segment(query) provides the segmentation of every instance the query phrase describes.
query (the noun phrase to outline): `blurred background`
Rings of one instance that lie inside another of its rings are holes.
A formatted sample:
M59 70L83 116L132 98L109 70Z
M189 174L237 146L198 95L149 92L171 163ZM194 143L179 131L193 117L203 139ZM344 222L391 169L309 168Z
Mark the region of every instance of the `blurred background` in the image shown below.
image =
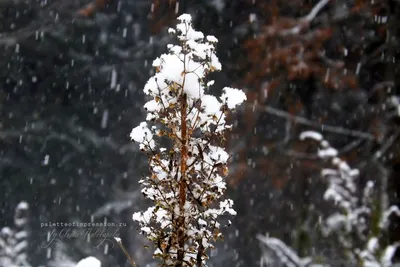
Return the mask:
M377 205L398 205L400 182L400 93L399 89L400 1L394 0L179 0L0 0L0 227L18 228L16 221L22 208L28 221L23 225L29 234L23 254L30 266L72 266L83 257L94 256L102 261L102 266L129 266L123 253L118 247L95 246L81 238L63 238L62 245L55 243L48 247L43 247L50 230L40 226L44 222L72 222L105 221L127 224L119 229L125 245L139 266L155 266L150 251L142 246L145 242L131 218L133 213L149 205L141 195L138 181L147 171L147 158L129 138L130 130L144 119L144 84L154 72L151 66L153 59L166 51L166 45L174 41L166 30L175 25L177 16L185 12L192 15L195 28L219 39L217 52L224 70L210 77L217 81L211 90L218 95L225 85L245 89L248 100L230 119L235 128L227 137L227 148L232 156L227 195L235 201L236 216L231 227L225 230L225 238L211 254L210 266L260 266L263 253L257 235L268 235L281 239L301 257L310 256L336 266L355 266L342 258L342 248L330 239L321 236L320 223L335 208L322 198L328 184L320 174L327 162L318 158L316 142L299 140L300 133L309 130L320 132L329 143L338 150L339 157L361 172L356 183L361 190L369 180L375 184ZM386 244L400 241L399 219L391 215ZM0 247L0 257L6 255L4 242ZM17 205L27 203L29 208Z

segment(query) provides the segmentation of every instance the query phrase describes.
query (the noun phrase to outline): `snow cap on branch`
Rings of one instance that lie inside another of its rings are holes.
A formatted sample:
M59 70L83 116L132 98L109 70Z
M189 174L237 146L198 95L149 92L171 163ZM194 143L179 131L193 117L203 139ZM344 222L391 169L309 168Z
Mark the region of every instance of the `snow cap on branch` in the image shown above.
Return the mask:
M144 149L147 150L148 148L152 149L155 147L155 143L153 139L153 135L150 129L148 127L147 129L147 124L146 122L142 122L139 126L135 127L132 131L130 135L131 139L135 141L136 142L140 143L140 149Z
M101 263L97 258L90 256L90 257L80 260L76 266L77 267L101 267Z

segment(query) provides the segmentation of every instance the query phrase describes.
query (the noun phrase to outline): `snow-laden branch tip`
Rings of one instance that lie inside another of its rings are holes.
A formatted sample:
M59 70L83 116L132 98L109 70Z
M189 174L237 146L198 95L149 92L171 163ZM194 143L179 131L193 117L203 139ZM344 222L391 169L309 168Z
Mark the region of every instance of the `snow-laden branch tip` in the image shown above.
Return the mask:
M287 245L280 239L261 235L260 234L256 238L260 241L261 249L262 253L260 262L260 266L263 267L265 262L266 267L272 266L303 267L310 266L311 260L309 257L305 258L300 258L296 252L292 248Z
M299 19L299 25L296 26L286 30L281 31L280 35L288 35L299 34L302 29L303 29L304 25L308 24L314 20L315 18L322 9L328 4L330 0L320 0L312 9L309 14L308 14L304 17Z
M308 15L304 17L305 20L309 22L311 22L317 15L322 9L324 6L328 4L330 0L320 0L312 9Z
M304 131L306 132L302 132L299 137L301 139L299 140L304 140L308 138L312 139L316 141L321 142L323 140L323 136L319 132L311 131Z
M379 224L380 228L387 228L389 225L390 216L393 215L397 215L395 216L400 217L400 210L398 206L394 206L394 205L390 207L385 211L384 211L380 221Z

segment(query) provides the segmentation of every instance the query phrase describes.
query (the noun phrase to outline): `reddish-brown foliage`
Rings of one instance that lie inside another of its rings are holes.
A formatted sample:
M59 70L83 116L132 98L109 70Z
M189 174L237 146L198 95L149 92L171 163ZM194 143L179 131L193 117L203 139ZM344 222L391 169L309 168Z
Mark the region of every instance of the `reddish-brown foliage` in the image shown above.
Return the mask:
M252 19L256 29L254 35L244 42L243 47L246 55L241 63L246 73L242 85L250 88L247 93L248 98L247 105L242 111L240 121L242 125L238 131L249 133L247 137L245 152L239 154L237 161L239 171L234 173L235 176L252 177L249 173L242 175L247 165L247 172L257 175L247 163L250 157L257 158L256 169L264 168L263 176L282 179L282 182L273 182L280 188L285 186L287 166L295 161L300 163L290 172L297 177L311 166L305 163L312 154L307 152L296 137L306 128L295 121L285 120L289 126L289 141L283 141L284 130L272 139L265 139L266 133L255 129L261 124L274 119L274 115L265 111L264 105L272 105L294 116L307 117L307 112L310 108L311 96L305 91L301 99L298 90L290 90L290 84L295 85L301 83L307 87L317 83L316 90L329 94L360 88L358 64L366 61L367 53L364 38L373 30L383 43L387 33L387 24L374 22L374 16L384 14L385 1L374 3L370 1L359 0L352 3L343 1L329 1L312 20L308 16L320 1L307 1L303 0L287 1L249 1L249 4L256 6ZM359 129L371 133L379 143L388 134L381 117L370 116L368 119L369 129ZM313 122L323 124L333 120L327 112L312 117ZM255 156L250 150L260 150L261 145L271 152L264 156ZM334 15L339 5L348 5L344 15ZM359 153L357 149L348 155L354 163ZM341 33L344 31L359 33L360 35L349 34L350 39ZM284 124L284 119L278 117L275 125ZM232 182L240 181L240 177L233 177ZM379 53L375 49L372 53ZM368 25L369 29L363 29ZM243 137L243 133L237 135Z
M179 3L175 0L153 0L151 8L151 16L150 20L151 24L151 30L153 34L159 33L163 28L173 23L177 16L178 11L179 7Z
M311 25L311 21L307 20L302 17L298 19L278 15L280 8L285 8L281 1L279 7L275 0L269 4L263 3L258 4L263 12L264 16L271 18L255 37L245 42L244 46L248 54L250 68L245 78L245 82L259 88L261 83L267 79L272 80L278 79L284 77L290 81L298 79L307 80L311 76L318 77L322 83L331 88L339 89L345 86L356 87L358 82L353 73L343 71L346 64L340 59L330 59L325 54L325 45L332 37L334 29L332 25ZM308 8L303 5L302 9L310 12L312 5Z
M113 0L96 0L94 1L93 1L84 7L79 10L78 9L78 14L86 17L91 16L96 12L106 7L107 4Z

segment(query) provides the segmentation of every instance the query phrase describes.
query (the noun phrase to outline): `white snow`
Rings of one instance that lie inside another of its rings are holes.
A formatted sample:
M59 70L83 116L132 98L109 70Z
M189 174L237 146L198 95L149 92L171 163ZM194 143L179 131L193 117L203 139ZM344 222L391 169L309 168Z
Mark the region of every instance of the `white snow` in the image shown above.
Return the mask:
M216 81L212 80L207 83L207 87L208 87L212 86L215 82Z
M50 163L49 162L50 156L47 154L46 154L43 161L43 165L46 166Z
M374 181L366 181L365 187L359 191L357 187L357 179L360 173L358 169L351 168L348 163L338 157L338 151L330 146L328 142L324 140L322 135L313 131L307 131L300 134L300 139L310 138L320 142L320 147L318 154L319 158L325 159L329 159L333 168L326 168L322 170L321 176L325 178L328 183L328 187L324 194L324 199L332 201L337 206L337 210L326 218L323 230L324 234L330 234L334 233L342 244L347 247L355 247L350 253L352 258L359 258L363 260L364 266L373 267L389 267L392 263L392 258L396 249L399 244L392 244L386 247L382 256L380 258L380 252L382 251L379 237L370 236L369 225L372 210L371 203L374 203ZM389 218L393 213L400 217L400 209L396 206L392 206L380 214L381 219L379 225L381 231L387 230ZM360 245L351 237L355 235L359 236L360 240L369 240ZM358 191L362 195L359 196Z
M21 202L17 205L17 209L20 210L27 210L29 208L29 204L27 202L23 201Z
M204 38L204 34L202 32L194 30L191 26L191 16L188 14L183 14L177 18L178 20L182 22L182 23L177 24L176 28L182 32L183 34L177 37L181 40L197 40L202 39Z
M284 266L290 267L303 266L308 266L302 262L309 261L306 259L301 259L293 249L288 246L282 241L276 238L260 235L257 235L257 239L261 242L262 246L262 256L261 260L262 260L261 266L264 266L264 261L267 263L266 266L270 266L270 263L275 263L271 255L278 257L280 262L277 264ZM272 251L273 253L269 252Z
M392 264L392 258L393 258L396 251L399 246L398 244L396 245L392 245L387 247L384 252L381 259L382 265L382 266L387 267L391 266Z
M218 39L214 36L212 36L210 35L206 37L207 41L215 43L219 42L218 41Z
M157 67L161 65L161 61L160 58L156 58L153 62L152 65L153 67Z
M111 79L110 88L113 89L116 87L117 81L117 73L115 69L112 70Z
M226 88L223 88L223 94L221 95L221 99L226 103L229 109L233 109L238 105L239 105L246 100L247 100L247 98L245 94L242 90L237 89L228 87L224 87Z
M390 219L389 217L393 214L399 217L400 217L400 210L398 206L392 205L385 211L384 211L379 224L381 228L384 228L388 226L389 220Z
M321 135L320 133L313 131L305 131L300 134L300 140L304 140L308 138L313 139L316 141L322 141L323 139L322 133Z
M252 23L256 21L257 21L257 15L255 13L251 13L250 15L249 13L249 22Z
M379 248L379 240L375 237L372 238L368 241L367 248L369 251L374 252Z
M227 212L232 215L235 216L237 214L235 210L232 208L233 204L233 201L229 199L225 200L220 202L220 209L225 212Z
M77 267L101 267L101 263L97 258L90 256L90 257L80 260L76 266Z
M103 129L107 128L108 120L109 116L109 112L108 109L106 109L103 111L101 123L101 128Z
M318 152L318 156L321 158L327 158L336 157L338 155L338 151L335 149L330 147L325 149L320 149Z
M221 105L220 103L215 96L209 95L205 95L202 97L201 104L202 108L204 108L204 113L207 115L214 115L220 112Z
M132 131L130 135L131 139L139 143L140 143L140 147L141 149L145 149L149 146L153 150L155 146L155 142L153 139L153 135L149 129L147 128L147 124L146 122L142 122L139 126L135 127Z
M227 163L228 159L229 159L229 155L225 150L224 148L219 147L210 145L209 148L210 149L209 156L213 161L220 163Z

